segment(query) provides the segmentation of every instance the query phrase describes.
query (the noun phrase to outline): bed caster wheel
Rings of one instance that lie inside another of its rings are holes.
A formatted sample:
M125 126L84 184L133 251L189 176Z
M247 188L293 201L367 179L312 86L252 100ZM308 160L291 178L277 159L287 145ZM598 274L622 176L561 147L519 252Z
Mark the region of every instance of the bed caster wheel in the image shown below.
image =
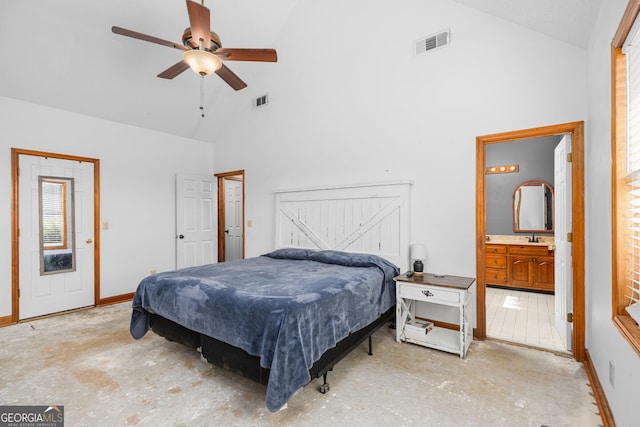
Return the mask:
M330 390L330 385L327 383L320 385L319 391L324 394Z

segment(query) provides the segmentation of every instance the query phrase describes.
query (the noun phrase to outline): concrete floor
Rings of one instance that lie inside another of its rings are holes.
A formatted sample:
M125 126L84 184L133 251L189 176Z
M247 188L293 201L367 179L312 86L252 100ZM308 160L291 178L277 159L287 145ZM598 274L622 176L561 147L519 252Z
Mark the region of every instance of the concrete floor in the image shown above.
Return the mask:
M271 414L264 404L265 387L202 361L198 353L149 333L139 341L132 340L128 331L130 307L128 303L84 311L0 328L0 405L64 405L66 426L166 425L171 426L324 426L328 425L381 426L599 426L601 422L583 366L569 358L546 352L489 341L473 342L465 360L454 355L394 341L394 332L385 326L374 335L374 356L368 356L366 343L340 362L329 375L331 390L323 395L316 390L321 380L314 380L291 398L287 408Z

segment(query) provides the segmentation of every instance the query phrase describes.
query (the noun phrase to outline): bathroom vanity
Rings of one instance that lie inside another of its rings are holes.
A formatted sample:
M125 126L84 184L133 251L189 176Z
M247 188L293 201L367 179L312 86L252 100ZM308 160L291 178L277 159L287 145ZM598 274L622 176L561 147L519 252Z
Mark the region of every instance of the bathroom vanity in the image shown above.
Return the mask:
M540 237L537 242L527 242L528 238L523 236L488 236L485 253L485 281L486 285L492 285L542 291L554 291L554 252L553 237Z
M512 196L511 211L513 223L512 234L506 235L501 234L487 235L485 243L485 284L528 290L554 292L554 286L554 215L553 186L542 180L528 180L517 185Z

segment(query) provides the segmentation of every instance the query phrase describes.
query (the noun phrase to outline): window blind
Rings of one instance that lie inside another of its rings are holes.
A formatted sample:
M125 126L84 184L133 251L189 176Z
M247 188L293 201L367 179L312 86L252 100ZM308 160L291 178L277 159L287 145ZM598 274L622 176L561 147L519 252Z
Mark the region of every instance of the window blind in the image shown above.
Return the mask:
M629 266L624 276L629 290L628 295L631 301L640 302L640 20L636 20L623 46L622 50L626 57L627 70L627 115L626 174L625 181L627 185L627 192L625 213L628 223L628 234L625 239L625 245L627 249L625 264Z
M42 181L42 210L43 246L49 248L64 247L65 242L64 238L65 228L65 223L64 200L65 194L64 183L58 183Z

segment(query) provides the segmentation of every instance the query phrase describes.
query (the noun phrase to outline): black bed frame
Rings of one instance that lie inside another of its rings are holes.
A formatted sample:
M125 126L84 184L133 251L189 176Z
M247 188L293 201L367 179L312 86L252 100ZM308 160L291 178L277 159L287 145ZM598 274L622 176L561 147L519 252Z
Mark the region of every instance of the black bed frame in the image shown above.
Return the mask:
M157 334L171 341L180 343L195 350L199 348L203 357L210 363L241 374L245 377L264 385L268 384L270 369L260 367L259 357L251 355L239 348L197 332L191 330L161 316L149 313L149 320L150 328ZM312 379L323 376L323 382L319 390L323 393L328 392L327 374L337 363L365 340L369 340L369 349L368 354L372 356L372 334L394 317L396 307L392 307L379 318L367 326L351 334L337 343L335 347L328 350L314 363L309 372Z

